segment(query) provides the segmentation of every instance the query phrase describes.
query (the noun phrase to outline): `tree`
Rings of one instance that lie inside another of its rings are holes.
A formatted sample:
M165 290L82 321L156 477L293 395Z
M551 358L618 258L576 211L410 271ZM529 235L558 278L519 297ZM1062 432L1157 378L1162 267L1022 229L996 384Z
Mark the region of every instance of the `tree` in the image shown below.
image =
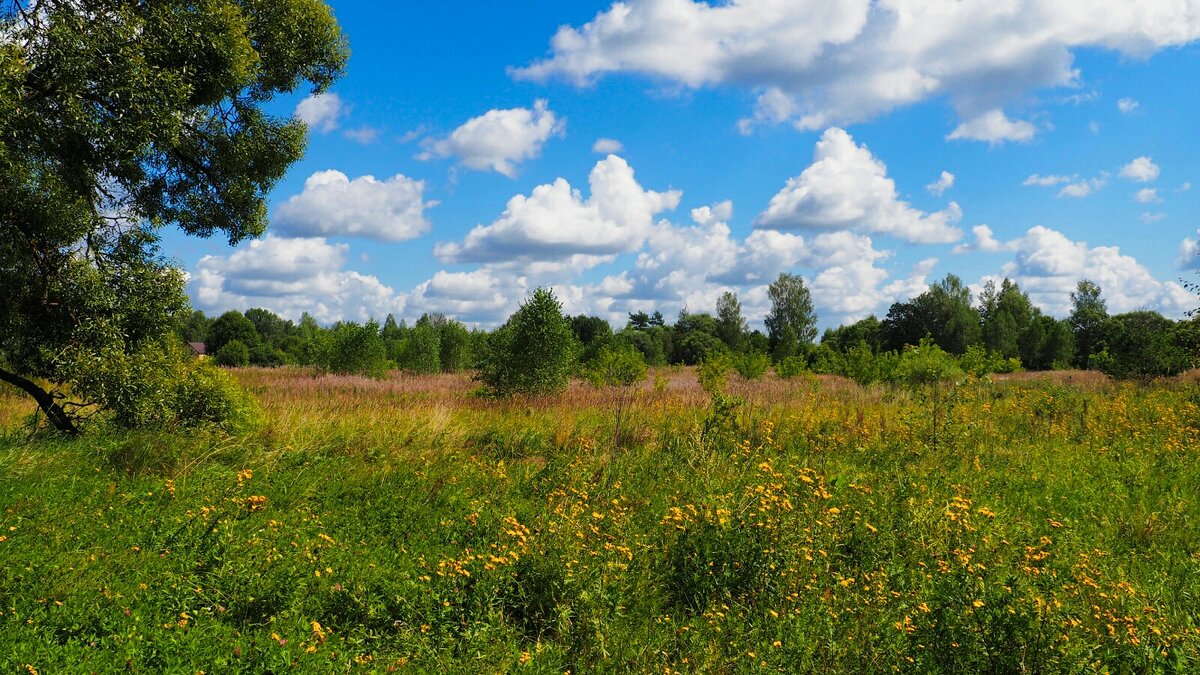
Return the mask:
M748 323L742 315L741 304L735 293L726 291L719 298L716 305L717 319L716 334L731 350L737 350L744 336L748 331Z
M458 321L448 320L441 328L439 332L440 354L440 364L442 372L459 372L471 366L471 336L465 325Z
M914 346L927 336L945 351L954 354L963 354L969 346L980 340L979 314L971 305L971 295L969 290L956 275L949 274L941 281L930 285L927 291L908 301L893 303L881 327L885 347L889 350L901 350L906 346Z
M381 337L386 341L396 341L404 338L407 328L403 321L398 324L393 314L389 313L386 318L381 330Z
M441 371L441 333L431 322L419 322L408 332L407 336L403 341L398 360L399 367L407 371L420 374L435 374Z
M569 384L577 343L567 320L562 314L561 305L551 290L539 287L532 294L506 322L491 335L481 359L480 372L477 377L492 395L504 397L515 395L552 395L564 391Z
M1081 368L1087 369L1090 355L1103 350L1103 330L1108 317L1106 302L1101 296L1100 286L1089 280L1085 279L1078 282L1076 290L1071 293L1072 309L1068 319L1075 341L1075 366Z
M214 353L218 352L227 344L233 341L238 341L248 348L252 348L259 343L259 336L253 323L243 314L233 309L224 313L214 321L209 328L207 345L208 350Z
M230 367L242 367L248 365L250 357L250 351L246 344L240 340L234 339L223 345L215 354L214 359L218 365Z
M980 312L983 344L988 350L998 352L1005 358L1021 357L1022 335L1040 313L1017 283L1005 278L998 291L993 281L989 280L981 294Z
M187 310L182 273L159 255L155 244L163 227L202 237L220 233L232 243L263 234L267 222L266 195L304 151L304 123L271 115L263 107L275 97L311 82L313 92L324 91L342 71L347 55L343 38L328 6L316 0L210 0L200 3L177 0L9 0L0 5L0 378L30 394L57 429L78 432L70 403L108 405L118 389L130 395L141 390L133 380L98 381L89 372L142 373L142 369L105 369L106 364L144 361L156 354L175 354L164 346L178 317Z
M771 309L764 320L773 353L779 354L789 328L798 344L811 344L817 335L816 320L810 293L800 276L782 272L768 288L768 296L771 302Z
M320 369L337 374L356 374L381 379L386 376L388 364L386 356L386 349L382 340L378 323L373 320L362 326L351 322L343 322L337 324L320 336L315 365Z

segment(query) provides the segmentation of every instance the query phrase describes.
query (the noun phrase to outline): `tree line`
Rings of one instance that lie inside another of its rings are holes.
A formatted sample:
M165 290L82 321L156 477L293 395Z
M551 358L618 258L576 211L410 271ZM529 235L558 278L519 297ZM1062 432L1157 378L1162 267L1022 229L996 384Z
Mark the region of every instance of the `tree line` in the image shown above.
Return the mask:
M425 314L411 326L389 314L383 322L340 322L325 328L306 313L297 324L263 309L229 311L212 320L197 310L186 315L177 332L184 340L203 342L218 363L231 366L299 364L330 372L381 376L392 368L422 374L480 369L491 374L496 390L506 389L498 372L514 378L526 370L518 361L562 362L562 372L581 372L614 353L633 353L644 365L694 365L722 357L746 376L756 376L772 366L784 377L803 372L841 374L864 383L889 379L905 351L925 343L956 359L963 370L977 374L1074 368L1099 370L1118 378L1170 376L1196 365L1200 336L1197 320L1173 321L1156 312L1143 310L1110 315L1100 287L1082 279L1073 293L1070 314L1061 320L1043 313L1015 281L988 282L976 299L958 277L950 274L914 298L893 304L882 320L873 315L853 323L825 330L818 341L817 318L809 291L800 276L783 273L767 288L771 305L762 330L751 330L736 293L722 293L712 313L682 309L670 324L660 311L629 313L626 325L615 330L606 319L589 315L565 316L553 294L539 289L503 326L493 331L472 329L441 314Z

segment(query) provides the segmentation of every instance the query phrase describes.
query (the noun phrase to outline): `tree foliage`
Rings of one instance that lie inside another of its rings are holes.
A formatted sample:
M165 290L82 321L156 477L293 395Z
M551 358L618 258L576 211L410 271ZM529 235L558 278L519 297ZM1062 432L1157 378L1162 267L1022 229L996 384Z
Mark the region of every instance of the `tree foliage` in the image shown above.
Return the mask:
M88 369L104 369L111 360L134 361L157 349L187 310L181 273L159 256L155 245L161 228L172 226L198 237L220 234L233 243L262 234L266 225L265 196L303 152L305 128L298 120L277 118L264 111L264 103L307 82L321 92L340 74L346 59L345 43L328 7L318 0L209 0L199 3L176 0L10 0L0 5L0 377L31 394L55 426L70 433L77 430L60 389L44 390L34 379L61 385L83 403L102 403L108 396L89 385Z
M515 395L552 395L565 390L570 380L577 344L567 319L563 316L561 305L551 290L539 287L504 324L491 335L481 360L478 378L491 395L504 397Z
M794 351L794 345L811 344L817 335L816 318L810 293L800 276L782 272L768 288L768 295L771 302L771 309L764 319L773 352L777 353L788 350Z

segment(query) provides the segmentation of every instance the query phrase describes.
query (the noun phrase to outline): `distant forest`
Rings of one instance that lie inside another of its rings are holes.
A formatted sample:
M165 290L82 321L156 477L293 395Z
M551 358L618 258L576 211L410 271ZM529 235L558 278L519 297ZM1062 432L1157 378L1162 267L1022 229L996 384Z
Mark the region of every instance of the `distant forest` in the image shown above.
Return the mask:
M636 352L647 365L696 364L721 355L774 367L784 377L804 372L845 375L863 383L888 379L889 370L906 350L928 345L955 357L963 371L977 375L1024 370L1091 369L1119 378L1170 376L1196 366L1200 348L1200 319L1176 321L1146 310L1109 315L1100 287L1082 279L1072 296L1072 309L1066 318L1055 318L1040 311L1016 282L988 283L976 299L958 277L949 275L909 301L894 303L882 320L875 316L827 330L818 339L817 320L807 288L799 276L783 274L770 287L771 309L764 322L766 331L750 330L736 294L725 292L712 313L682 310L670 324L660 311L630 313L624 326L616 330L603 318L583 315L559 317L571 329L573 362L583 369L605 350ZM330 372L380 376L393 369L425 374L480 368L498 331L474 330L441 314L425 314L411 326L391 316L363 324L340 322L326 328L306 313L297 323L258 308L211 318L196 310L185 316L176 330L184 341L202 343L218 364L232 366L304 365Z

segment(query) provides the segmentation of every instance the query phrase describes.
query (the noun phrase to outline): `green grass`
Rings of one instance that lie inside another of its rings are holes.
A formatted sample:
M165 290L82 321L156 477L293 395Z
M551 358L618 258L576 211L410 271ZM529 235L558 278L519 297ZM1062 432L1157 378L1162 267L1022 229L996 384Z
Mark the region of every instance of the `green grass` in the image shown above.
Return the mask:
M33 439L14 422L0 446L0 672L533 672L1194 672L1200 669L1200 423L1195 386L1072 388L1041 383L969 383L952 391L934 443L929 405L922 396L881 388L862 390L831 379L732 384L749 402L714 419L686 372L641 393L622 435L612 433L612 397L580 388L555 401L503 405L470 398L466 381L431 377L382 386L351 379L247 371L241 376L262 400L267 424L251 436L98 431L77 440Z

